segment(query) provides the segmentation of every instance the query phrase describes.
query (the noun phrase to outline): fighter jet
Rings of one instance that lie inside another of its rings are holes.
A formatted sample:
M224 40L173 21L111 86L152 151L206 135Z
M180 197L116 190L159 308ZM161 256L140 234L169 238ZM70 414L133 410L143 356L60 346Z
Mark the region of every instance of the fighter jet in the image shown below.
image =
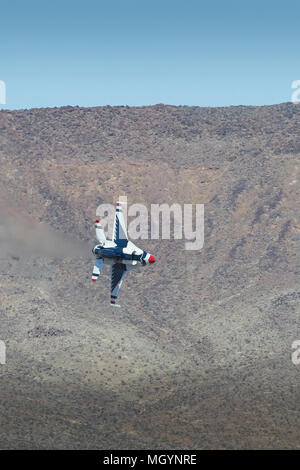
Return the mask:
M116 302L125 273L138 266L144 266L152 264L156 261L154 256L138 247L128 240L123 211L122 202L117 202L114 221L113 236L113 240L107 240L103 229L99 219L95 221L96 237L99 243L92 250L96 258L92 275L92 281L96 282L103 269L106 264L111 266L111 296L110 305L120 307Z

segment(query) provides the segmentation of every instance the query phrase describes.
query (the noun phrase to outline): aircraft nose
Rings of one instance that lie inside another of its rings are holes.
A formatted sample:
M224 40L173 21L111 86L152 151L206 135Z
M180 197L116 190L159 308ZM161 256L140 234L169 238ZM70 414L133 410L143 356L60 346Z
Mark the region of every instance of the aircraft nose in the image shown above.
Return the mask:
M149 259L149 263L154 263L156 260L154 256L152 255L150 255Z

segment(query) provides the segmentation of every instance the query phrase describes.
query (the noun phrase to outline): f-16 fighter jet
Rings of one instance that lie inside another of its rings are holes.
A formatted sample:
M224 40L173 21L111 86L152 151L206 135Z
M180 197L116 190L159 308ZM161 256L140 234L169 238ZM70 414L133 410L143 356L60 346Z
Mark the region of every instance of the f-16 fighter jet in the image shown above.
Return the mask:
M92 281L96 282L101 272L106 264L111 265L111 306L121 306L116 303L118 295L125 273L138 266L144 266L155 262L155 257L149 253L135 246L132 242L128 240L123 213L122 202L117 202L114 221L113 240L107 240L99 219L95 221L96 237L99 243L92 250L96 258L92 275Z

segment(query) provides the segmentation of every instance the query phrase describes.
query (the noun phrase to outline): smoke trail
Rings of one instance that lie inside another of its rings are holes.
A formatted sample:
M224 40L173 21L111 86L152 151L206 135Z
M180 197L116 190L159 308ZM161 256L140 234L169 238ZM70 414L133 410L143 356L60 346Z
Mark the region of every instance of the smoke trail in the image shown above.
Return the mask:
M12 255L20 256L24 255L31 256L66 257L76 257L86 256L89 252L89 246L83 242L75 240L69 235L64 234L53 229L45 223L37 223L29 219L22 216L13 216L4 215L0 213L0 256Z

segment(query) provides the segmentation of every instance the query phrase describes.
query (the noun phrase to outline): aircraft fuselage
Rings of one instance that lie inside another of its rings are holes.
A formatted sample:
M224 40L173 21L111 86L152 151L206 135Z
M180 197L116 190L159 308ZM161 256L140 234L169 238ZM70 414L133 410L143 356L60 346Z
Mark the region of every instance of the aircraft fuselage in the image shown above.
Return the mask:
M138 264L141 265L145 265L146 263L143 258L148 254L142 251L140 254L136 254L135 252L129 253L124 252L124 248L118 247L107 247L107 248L96 245L93 250L93 252L97 258L102 258L106 264L111 264L111 262L117 262L133 266Z

